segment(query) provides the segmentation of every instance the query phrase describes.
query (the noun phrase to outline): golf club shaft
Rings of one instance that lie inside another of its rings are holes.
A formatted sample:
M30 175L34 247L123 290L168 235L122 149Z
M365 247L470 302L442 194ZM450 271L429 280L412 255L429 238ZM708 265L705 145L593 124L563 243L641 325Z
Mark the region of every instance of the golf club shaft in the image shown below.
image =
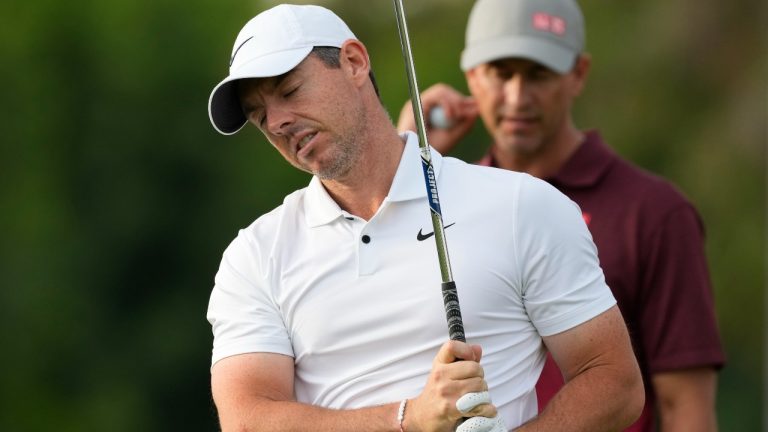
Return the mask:
M415 118L424 175L438 257L442 281L442 292L448 323L450 339L454 340L465 341L465 336L457 292L450 265L437 187L437 181L431 161L430 148L427 139L424 117L411 49L411 47L402 0L393 0L396 14L399 33L409 86L409 90Z

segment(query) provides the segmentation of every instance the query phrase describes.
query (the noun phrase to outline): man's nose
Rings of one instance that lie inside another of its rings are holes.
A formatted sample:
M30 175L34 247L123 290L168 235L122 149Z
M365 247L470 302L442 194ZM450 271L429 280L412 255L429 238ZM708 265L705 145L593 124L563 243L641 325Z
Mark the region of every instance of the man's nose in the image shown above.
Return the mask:
M523 77L519 74L515 74L506 80L503 85L503 91L506 102L511 105L516 106L527 105L530 101L530 87Z
M278 103L276 104L271 104L266 107L266 126L270 134L281 136L285 134L288 126L290 126L294 121L294 116L287 108Z

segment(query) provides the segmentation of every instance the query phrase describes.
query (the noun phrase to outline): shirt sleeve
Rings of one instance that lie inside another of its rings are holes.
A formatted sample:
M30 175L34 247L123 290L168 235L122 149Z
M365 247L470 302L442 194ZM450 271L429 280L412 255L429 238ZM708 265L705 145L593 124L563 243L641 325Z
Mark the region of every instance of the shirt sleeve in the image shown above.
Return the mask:
M264 264L257 247L249 240L245 231L241 231L239 236L232 242L225 252L215 279L215 284L210 297L207 318L212 327L213 337L212 365L223 358L235 355L256 352L268 352L294 356L288 334L273 298L268 279L263 268Z
M703 245L703 225L694 208L687 203L672 210L649 238L644 248L647 252L643 257L645 270L641 288L643 305L639 322L642 327L642 340L651 373L684 368L706 366L721 367L725 360L716 321L713 295Z
M596 248L577 205L546 182L526 176L520 190L515 228L516 247L518 251L523 301L527 314L541 336L548 336L562 332L587 321L604 312L614 305L616 301L607 285L599 263Z

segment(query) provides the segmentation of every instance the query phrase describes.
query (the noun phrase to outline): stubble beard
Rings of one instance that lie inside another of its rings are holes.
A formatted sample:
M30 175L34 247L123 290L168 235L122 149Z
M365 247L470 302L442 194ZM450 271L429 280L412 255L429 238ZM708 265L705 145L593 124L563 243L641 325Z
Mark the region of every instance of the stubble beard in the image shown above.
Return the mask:
M542 149L543 145L541 137L535 136L517 136L510 134L502 133L498 133L495 139L497 147L505 153L511 155L516 155L519 157L528 158L533 157L539 153Z
M350 137L342 137L335 142L335 146L333 158L328 163L321 166L318 171L313 173L321 180L333 180L343 177L348 174L357 159L355 153L359 148Z
M338 180L347 176L358 163L361 156L363 145L362 140L365 139L363 133L366 123L367 125L366 117L364 110L353 123L354 127L350 128L347 134L338 137L334 144L333 154L329 161L317 170L319 171L312 173L322 180Z

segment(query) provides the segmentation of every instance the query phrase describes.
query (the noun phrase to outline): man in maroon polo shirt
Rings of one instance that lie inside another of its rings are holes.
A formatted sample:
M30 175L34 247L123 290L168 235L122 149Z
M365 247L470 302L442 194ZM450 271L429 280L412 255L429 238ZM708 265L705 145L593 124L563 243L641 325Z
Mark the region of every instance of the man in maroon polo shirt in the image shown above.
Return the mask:
M438 107L443 111L442 120L427 126L430 144L446 153L467 133L479 115L494 142L479 164L526 172L548 181L579 205L596 244L603 270L629 328L646 386L646 405L642 416L628 431L665 431L709 431L717 429L714 407L717 371L725 361L716 323L711 286L703 246L703 224L695 208L671 184L621 159L604 143L597 131L582 132L572 123L571 106L585 84L591 60L584 50L584 30L582 13L574 0L478 0L470 15L461 62L472 97L467 97L441 83L423 92L422 103L427 113ZM540 411L562 386L563 378L553 358L548 358L537 387ZM409 102L400 114L399 129L416 129Z

